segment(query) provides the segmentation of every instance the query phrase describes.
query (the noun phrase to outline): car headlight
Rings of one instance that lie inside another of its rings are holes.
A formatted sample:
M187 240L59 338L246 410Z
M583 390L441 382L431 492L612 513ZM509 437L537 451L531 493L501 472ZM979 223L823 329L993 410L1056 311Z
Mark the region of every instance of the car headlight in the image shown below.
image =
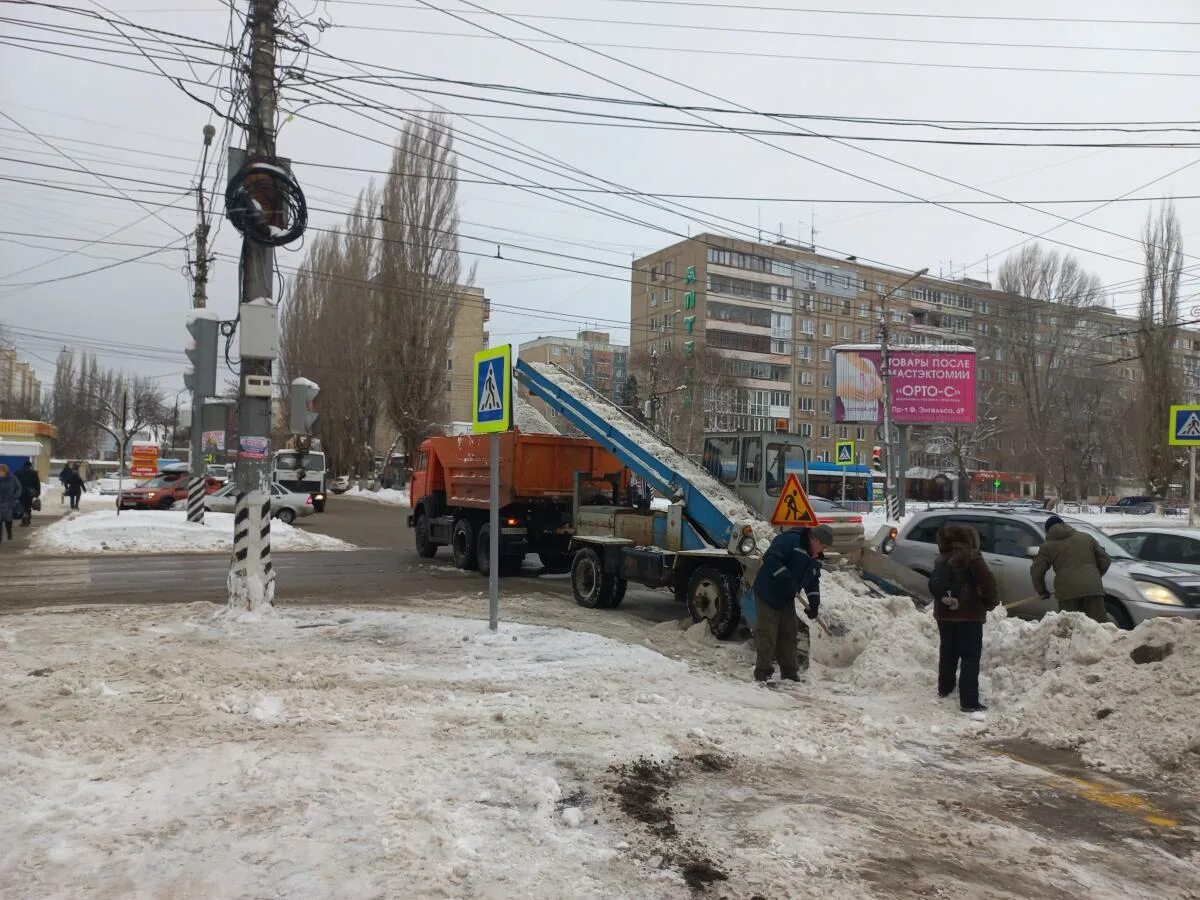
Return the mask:
M1182 599L1171 590L1163 585L1139 582L1137 585L1137 589L1144 599L1148 602L1161 605L1178 606L1184 606Z
M756 542L752 534L744 537L738 542L737 551L740 555L749 555L755 548Z
M148 499L154 499L156 495L156 493L152 491L148 493Z

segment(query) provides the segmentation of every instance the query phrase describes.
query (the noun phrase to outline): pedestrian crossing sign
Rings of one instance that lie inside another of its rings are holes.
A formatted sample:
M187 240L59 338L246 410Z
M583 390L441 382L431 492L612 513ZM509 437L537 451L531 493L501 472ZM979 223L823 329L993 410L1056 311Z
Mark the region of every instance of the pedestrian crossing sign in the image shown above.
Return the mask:
M1200 446L1200 406L1194 405L1173 405L1170 409L1170 425L1169 444L1177 446Z
M838 441L836 444L836 456L835 461L838 466L851 466L855 463L854 445L854 441Z
M507 431L511 428L513 411L512 384L512 360L511 344L482 350L474 355L473 433L491 433Z
M789 473L783 489L780 495L771 518L771 525L781 527L816 526L819 521L795 473Z

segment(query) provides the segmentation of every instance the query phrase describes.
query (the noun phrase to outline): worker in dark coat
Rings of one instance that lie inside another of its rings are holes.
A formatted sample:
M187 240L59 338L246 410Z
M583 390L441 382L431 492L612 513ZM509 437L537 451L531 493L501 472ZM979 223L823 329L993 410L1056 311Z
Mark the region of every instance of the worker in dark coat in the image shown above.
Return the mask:
M22 490L20 482L10 471L8 466L0 463L0 527L9 540L13 540L13 518L22 511L21 502L21 494Z
M929 581L930 592L934 597L934 613L940 635L938 686L939 697L948 697L958 686L961 709L966 712L975 712L987 709L980 701L978 684L984 625L988 612L997 606L999 601L996 581L981 554L979 534L975 529L964 525L949 524L938 530L937 541L940 553Z
M1031 577L1037 594L1045 599L1051 596L1046 584L1046 575L1052 567L1054 572L1054 593L1061 612L1083 612L1095 621L1103 623L1108 621L1102 578L1111 565L1111 558L1093 537L1070 526L1057 516L1051 516L1045 521L1046 537L1031 567Z
M35 499L41 496L41 484L40 477L33 465L32 461L27 460L16 476L22 487L21 505L23 509L22 526L30 526Z
M772 678L776 657L779 662L782 679L799 681L799 662L797 648L799 625L795 602L797 596L802 590L807 600L806 613L811 620L817 617L820 605L819 578L821 569L820 556L833 540L832 529L824 524L813 528L801 527L785 531L774 538L764 556L761 567L753 584L757 621L755 625L756 661L754 676L757 681L767 682Z
M85 489L84 483L79 471L78 464L72 466L66 480L66 493L70 500L70 509L75 510L79 510L80 500L81 496Z

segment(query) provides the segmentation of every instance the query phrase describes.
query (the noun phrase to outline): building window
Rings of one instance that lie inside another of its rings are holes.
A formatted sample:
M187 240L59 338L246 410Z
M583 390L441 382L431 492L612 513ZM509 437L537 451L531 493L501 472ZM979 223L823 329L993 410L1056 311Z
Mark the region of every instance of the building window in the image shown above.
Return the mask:
M814 379L812 371L807 369L800 372L800 385L811 385L814 383Z
M847 325L842 325L840 328L840 338L844 340L848 340L851 338L852 332L851 326Z
M651 274L650 272L651 281L657 281L659 278L658 269L658 265L651 267Z
M448 350L452 350L454 344L452 335L451 337L447 339L446 348Z
M803 334L811 336L815 334L815 324L813 319L802 319L800 331Z
M833 332L833 328L832 323L828 322L822 322L822 336L827 338L832 336Z
M778 407L790 407L790 400L791 402L790 392L786 391L771 391L770 400L770 405Z
M797 399L797 410L811 412L815 410L815 400L810 397L802 397Z
M664 264L664 274L667 279L673 276L673 261L666 261Z
M821 439L829 439L831 436L831 426L827 424L821 426L820 435Z
M860 441L865 439L865 429L861 426L856 428L856 440L860 440Z
M830 398L826 398L820 400L820 409L823 414L832 414L833 400Z
M822 362L832 362L833 357L833 353L832 348L826 347L821 349L821 358Z
M658 299L657 292L651 289L650 294L649 306L656 307L658 304Z
M832 271L824 271L824 282L826 286L832 286L834 282L834 277Z
M811 438L813 430L813 427L811 423L802 423L799 427L799 433L801 437Z
M979 302L979 312L986 314L990 313L990 305L989 301L981 299Z
M849 317L851 314L851 300L842 300L840 305L841 309L841 315Z
M849 435L849 429L847 425L843 425L839 427L839 439L843 440L848 439Z
M827 313L833 313L833 299L829 297L822 298L822 310Z
M453 359L446 359L446 367L447 371L453 371Z
M797 346L797 359L801 361L811 361L812 349L810 345L805 344Z
M452 393L453 387L453 382L449 378L446 382L446 387L445 389L446 393Z
M870 308L869 304L865 303L860 303L858 309L858 314L860 318L868 318L870 314Z
M870 341L870 330L867 328L860 328L858 331L858 338L859 342L864 343Z
M831 375L828 373L824 373L822 377L822 386L825 388L830 388L832 383L831 382Z

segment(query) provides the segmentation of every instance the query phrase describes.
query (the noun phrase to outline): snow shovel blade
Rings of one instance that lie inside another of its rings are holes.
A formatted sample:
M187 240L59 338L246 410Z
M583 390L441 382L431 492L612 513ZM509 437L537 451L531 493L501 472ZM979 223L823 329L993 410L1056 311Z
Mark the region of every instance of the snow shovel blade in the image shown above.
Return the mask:
M845 635L848 630L844 623L836 622L831 626L822 618L819 616L815 619L810 619L810 621L815 621L828 636L835 637L839 637ZM805 606L805 614L809 615L809 608Z

